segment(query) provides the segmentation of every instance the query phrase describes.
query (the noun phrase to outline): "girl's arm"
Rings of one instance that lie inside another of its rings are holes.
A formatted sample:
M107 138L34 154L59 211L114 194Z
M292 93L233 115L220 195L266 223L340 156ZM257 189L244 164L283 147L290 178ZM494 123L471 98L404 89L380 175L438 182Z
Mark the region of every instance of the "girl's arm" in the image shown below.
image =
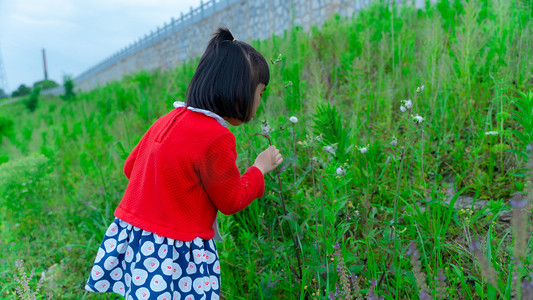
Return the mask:
M262 196L264 192L264 180L263 173L256 167L252 166L241 176L236 164L237 155L236 150L235 138L231 132L226 132L216 138L210 145L207 150L200 166L200 175L203 186L212 201L219 211L226 215L233 214L243 209L250 204L253 200Z

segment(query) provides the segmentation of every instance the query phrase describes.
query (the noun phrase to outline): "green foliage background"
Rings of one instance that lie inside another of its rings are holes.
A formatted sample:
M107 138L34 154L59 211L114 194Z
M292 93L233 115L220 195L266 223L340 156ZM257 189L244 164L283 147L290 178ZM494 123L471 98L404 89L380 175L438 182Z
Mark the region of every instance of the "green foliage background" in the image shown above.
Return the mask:
M265 176L267 193L238 215L221 217L220 224L225 240L217 244L222 266L222 294L229 299L302 299L325 298L339 280L333 245L338 242L348 270L359 277L362 295L370 293L369 279L380 280L375 290L388 299L407 298L419 293L406 250L411 241L417 241L430 290L437 291L436 270L442 270L447 279L445 293L460 298L506 297L512 294L509 226L498 217L510 208L507 200L516 192L525 191L527 178L513 176L525 168L530 139L527 92L533 88L533 4L528 1L441 1L423 10L377 2L350 19L335 17L307 33L297 27L279 36L251 43L271 62L271 82L264 94L256 119L240 128L232 128L238 142L238 164L242 171L254 162L255 153L269 146L266 140L256 135L264 118L275 130L270 137L289 163L278 176ZM88 294L82 290L103 234L128 182L121 172L125 158L153 122L172 108L172 102L183 99L199 59L194 59L170 71L140 72L63 102L60 98L42 96L33 114L20 103L0 107L0 250L0 282L0 297L14 298L15 259L24 259L26 267L47 273L44 289L64 299L115 299L110 295ZM478 262L468 250L472 235L483 241L505 293L499 296L481 273ZM489 205L467 216L446 203L446 189L456 191L453 201L460 195L489 200ZM425 118L422 126L414 126L409 116L400 112L401 99L415 99L416 86L426 87L414 102L414 111ZM335 156L325 153L323 146L338 143ZM407 151L401 167L396 157L401 146ZM285 215L281 208L280 192L289 212ZM389 146L393 136L398 137L399 148ZM294 114L300 121L293 125L287 119ZM340 166L348 172L342 177L335 172ZM369 150L364 156L357 150L365 145ZM524 266L519 276L532 272ZM391 223L395 211L399 213L397 222ZM531 264L531 250L524 265ZM489 131L499 132L494 136L484 134ZM313 139L322 133L322 141Z

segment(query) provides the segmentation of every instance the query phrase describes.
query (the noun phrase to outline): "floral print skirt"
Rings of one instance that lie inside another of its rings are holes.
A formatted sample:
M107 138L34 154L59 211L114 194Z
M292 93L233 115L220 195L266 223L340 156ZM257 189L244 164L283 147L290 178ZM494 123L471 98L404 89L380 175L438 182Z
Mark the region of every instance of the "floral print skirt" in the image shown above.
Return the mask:
M85 289L92 292L111 292L121 295L127 299L185 300L202 299L206 300L219 299L220 289L220 265L214 241L197 238L192 241L185 242L161 236L138 228L116 218L108 228L102 243L99 249L87 283Z

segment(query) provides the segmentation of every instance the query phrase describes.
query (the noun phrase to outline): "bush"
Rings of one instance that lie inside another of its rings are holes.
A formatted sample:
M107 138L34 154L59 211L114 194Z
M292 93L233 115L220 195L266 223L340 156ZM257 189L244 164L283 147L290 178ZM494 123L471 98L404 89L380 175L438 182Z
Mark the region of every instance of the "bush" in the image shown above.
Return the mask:
M67 75L65 75L63 79L63 83L65 94L61 96L62 99L66 101L67 101L71 100L75 98L74 87L75 87L74 82L71 76Z
M23 102L23 103L30 112L34 112L37 107L41 89L38 87L36 88L34 88L30 94L29 98L25 99Z
M0 116L0 139L2 136L11 137L13 133L14 123L12 119L5 117Z

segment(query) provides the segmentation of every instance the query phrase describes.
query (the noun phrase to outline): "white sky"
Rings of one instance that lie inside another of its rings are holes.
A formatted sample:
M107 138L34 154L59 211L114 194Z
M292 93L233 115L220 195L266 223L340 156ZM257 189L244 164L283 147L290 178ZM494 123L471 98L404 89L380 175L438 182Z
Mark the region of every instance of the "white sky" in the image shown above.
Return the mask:
M21 84L32 86L34 82L44 79L42 56L42 49L46 49L46 56L48 71L48 78L62 84L62 79L65 74L75 77L136 40L165 23L169 23L172 17L177 19L181 12L187 13L191 6L195 8L200 5L200 0L0 0L0 53L3 63L10 93Z

